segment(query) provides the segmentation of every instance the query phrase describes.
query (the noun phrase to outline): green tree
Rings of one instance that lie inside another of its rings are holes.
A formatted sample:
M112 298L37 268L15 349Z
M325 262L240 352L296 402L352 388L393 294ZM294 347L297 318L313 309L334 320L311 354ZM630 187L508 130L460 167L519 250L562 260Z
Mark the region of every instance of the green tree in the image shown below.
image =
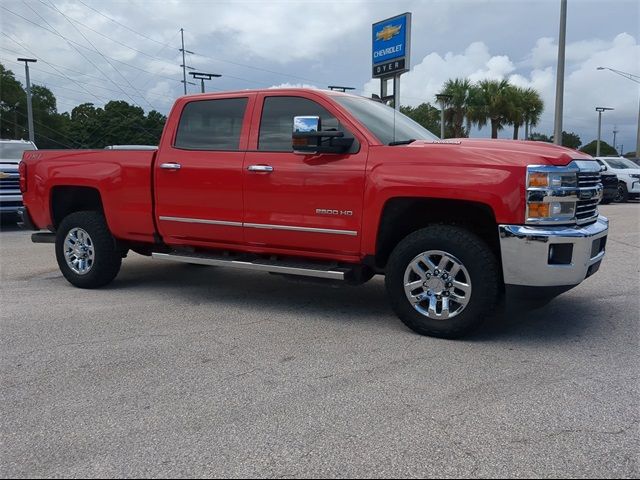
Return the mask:
M517 140L519 136L519 128L524 124L536 126L544 109L544 103L536 90L530 88L526 89L514 86L510 86L507 90L508 101L509 105L505 113L509 122L514 128L513 139Z
M617 156L618 154L617 150L607 143L601 140L600 145L600 156ZM593 140L580 149L581 151L590 155L595 156L597 148L597 140Z
M504 128L509 122L509 118L511 114L512 106L509 83L505 80L483 80L478 83L477 88L477 95L474 95L474 107L471 113L471 118L473 122L482 127L490 123L491 127L491 138L498 138L498 132Z
M544 134L535 132L534 132L530 134L529 139L533 141L541 141L551 143L553 143L553 139L552 136L548 136Z
M26 130L25 125L27 123L22 120L21 113L26 115L26 94L20 82L16 80L12 71L7 69L0 63L0 138L13 139L18 139L24 137Z
M578 149L582 143L580 137L576 133L563 131L562 136L562 145L569 148ZM533 132L530 136L530 140L537 141L541 141L550 143L554 143L554 135L549 136L544 134Z
M437 135L440 133L440 110L428 103L422 103L416 107L404 106L400 106L400 111L404 114L408 116L431 132Z
M580 137L576 133L563 131L562 134L562 144L563 146L575 149L579 149L582 143Z
M440 94L449 96L445 110L445 119L447 130L451 131L451 135L446 135L456 138L468 137L469 131L468 111L469 109L469 101L471 97L470 93L473 88L473 84L467 79L458 78L454 79L449 79L444 85Z

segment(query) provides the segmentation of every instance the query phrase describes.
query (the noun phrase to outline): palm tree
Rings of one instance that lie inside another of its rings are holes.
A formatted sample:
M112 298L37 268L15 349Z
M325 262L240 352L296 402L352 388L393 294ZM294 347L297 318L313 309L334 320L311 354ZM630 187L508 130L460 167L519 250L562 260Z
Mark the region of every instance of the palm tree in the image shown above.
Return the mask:
M531 88L525 89L518 87L510 86L508 92L510 108L507 113L508 121L514 128L513 139L517 141L519 129L524 123L527 127L525 136L528 136L528 125L537 125L545 105L537 92Z
M524 100L524 89L520 87L509 85L507 92L510 107L507 113L507 120L509 124L513 125L514 129L513 136L514 141L518 139L519 129L524 122L525 109Z
M524 111L525 137L529 135L529 127L537 126L537 125L544 110L544 102L537 91L532 88L524 89L522 102L524 106Z
M513 106L510 94L510 86L507 80L483 80L478 83L476 95L477 99L472 112L472 121L480 127L484 127L489 122L491 125L492 138L498 138L498 131L503 129L509 122L509 116Z
M439 94L449 96L446 106L448 107L445 111L445 122L448 123L451 129L452 137L456 138L467 137L469 129L465 127L465 121L468 125L467 116L469 94L473 86L469 80L460 78L450 79L444 84L443 88Z

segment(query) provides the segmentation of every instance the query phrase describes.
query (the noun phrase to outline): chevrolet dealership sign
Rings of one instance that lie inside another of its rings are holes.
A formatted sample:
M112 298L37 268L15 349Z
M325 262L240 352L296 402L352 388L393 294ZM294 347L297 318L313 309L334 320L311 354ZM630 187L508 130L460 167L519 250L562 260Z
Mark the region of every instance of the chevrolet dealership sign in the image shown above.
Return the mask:
M373 78L392 76L400 74L409 70L410 43L411 13L407 13L387 19L377 23L373 24L372 33L372 58L373 70L372 74Z

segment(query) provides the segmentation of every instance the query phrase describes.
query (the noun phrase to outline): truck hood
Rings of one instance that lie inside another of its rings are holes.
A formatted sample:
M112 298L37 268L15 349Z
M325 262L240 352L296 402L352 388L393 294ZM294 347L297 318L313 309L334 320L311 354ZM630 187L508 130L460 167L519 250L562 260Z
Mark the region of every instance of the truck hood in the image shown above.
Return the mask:
M489 139L479 139L461 138L459 139L451 139L431 141L416 141L407 146L413 148L439 147L456 149L458 154L463 158L482 160L491 163L518 165L545 164L549 165L562 166L569 164L573 160L594 160L590 155L572 149L545 142Z

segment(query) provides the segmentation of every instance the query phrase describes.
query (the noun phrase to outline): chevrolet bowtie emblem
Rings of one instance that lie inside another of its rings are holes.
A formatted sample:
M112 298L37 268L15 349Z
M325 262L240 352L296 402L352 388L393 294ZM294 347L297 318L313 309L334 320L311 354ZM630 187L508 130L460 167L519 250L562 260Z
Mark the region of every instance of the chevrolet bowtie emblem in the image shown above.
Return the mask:
M402 25L392 26L394 25L387 25L380 31L376 35L376 40L382 40L387 41L399 34L401 29Z
M10 178L10 174L9 173L1 172L0 173L0 179Z

